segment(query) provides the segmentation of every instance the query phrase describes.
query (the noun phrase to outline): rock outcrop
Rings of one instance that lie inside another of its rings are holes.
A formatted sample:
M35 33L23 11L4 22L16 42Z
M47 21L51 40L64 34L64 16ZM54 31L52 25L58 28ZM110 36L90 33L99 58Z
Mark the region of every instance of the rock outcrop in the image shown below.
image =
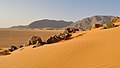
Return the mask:
M83 31L86 30L90 30L93 24L99 23L100 24L104 24L112 20L113 19L118 18L120 17L114 16L95 16L91 17L85 18L74 23L67 27L80 29ZM116 20L115 19L115 21L116 21Z
M114 18L110 21L104 24L102 29L106 29L115 27L118 26L114 24L117 22L120 22L120 18L119 17L115 17L117 18Z

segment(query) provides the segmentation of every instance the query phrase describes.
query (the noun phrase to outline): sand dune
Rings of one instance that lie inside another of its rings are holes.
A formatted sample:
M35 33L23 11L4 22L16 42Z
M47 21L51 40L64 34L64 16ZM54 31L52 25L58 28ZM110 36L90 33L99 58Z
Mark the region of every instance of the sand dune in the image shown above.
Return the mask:
M20 50L14 51L11 55L5 56L0 56L0 67L3 68L120 68L120 41L119 43L120 37L120 26L118 27L109 29L101 30L97 29L93 29L90 31L78 32L73 35L74 38L66 41L62 41L57 43L47 45L36 48L32 48L32 46L26 47L21 51ZM82 37L80 34L83 34ZM77 35L80 35L80 36L77 37Z

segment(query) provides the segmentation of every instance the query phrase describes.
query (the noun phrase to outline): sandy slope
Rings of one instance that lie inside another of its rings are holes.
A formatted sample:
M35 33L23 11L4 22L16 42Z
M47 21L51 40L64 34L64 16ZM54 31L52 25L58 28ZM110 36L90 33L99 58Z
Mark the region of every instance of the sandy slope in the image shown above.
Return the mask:
M13 52L11 55L5 56L1 56L0 59L0 68L120 68L120 32L120 26L118 27L104 30L94 29L90 31L80 32L79 32L73 35L74 36L78 35L83 33L83 35L78 37L76 37L70 40L64 41L58 42L60 43L51 44L40 47L33 49L31 46L29 47L24 48L22 51L18 50Z
M28 30L16 30L4 29L0 29L0 48L7 47L13 45L21 45L25 43L31 36L36 35L41 37L43 41L44 41L49 38L49 37L53 35L61 32L61 30L56 31L58 30L42 30L38 31Z

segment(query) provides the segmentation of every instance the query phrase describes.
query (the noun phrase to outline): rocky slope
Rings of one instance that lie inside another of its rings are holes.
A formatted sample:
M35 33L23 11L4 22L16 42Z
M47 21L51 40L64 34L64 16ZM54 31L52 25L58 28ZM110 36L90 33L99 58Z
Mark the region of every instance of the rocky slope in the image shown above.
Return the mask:
M93 16L91 17L85 18L74 23L67 27L75 28L84 29L84 30L91 29L91 26L96 23L103 24L104 24L115 18L120 18L116 16Z

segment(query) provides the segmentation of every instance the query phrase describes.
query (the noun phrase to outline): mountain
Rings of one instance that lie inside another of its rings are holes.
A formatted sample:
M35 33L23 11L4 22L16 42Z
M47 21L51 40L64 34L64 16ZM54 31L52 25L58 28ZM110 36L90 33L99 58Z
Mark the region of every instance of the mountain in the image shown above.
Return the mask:
M33 22L28 25L24 26L20 25L22 26L14 26L10 28L42 28L53 29L57 29L55 28L59 29L62 28L60 29L65 28L77 28L82 30L86 30L91 29L92 25L96 23L103 24L104 24L110 21L115 18L120 18L116 16L102 16L98 15L96 16L88 17L78 21L77 20L74 24L71 20L70 22L61 20L57 21L59 20L47 20L49 19L38 20Z
M119 18L116 16L103 16L97 15L99 16L94 16L86 18L85 18L74 23L67 27L73 28L84 29L85 30L90 29L93 24L97 23L104 24L115 18Z
M13 28L61 28L66 27L73 23L72 21L69 22L61 20L57 21L59 20L53 20L43 19L45 20L41 20L35 21L26 26L21 26L23 25L10 27Z
M17 25L19 26L13 26L9 28L27 28L29 26Z
M30 28L46 28L50 27L55 28L62 28L68 26L74 22L69 21L71 22L69 22L61 20L59 21L55 20L51 20L45 19L44 20L40 20L33 22L27 26Z

